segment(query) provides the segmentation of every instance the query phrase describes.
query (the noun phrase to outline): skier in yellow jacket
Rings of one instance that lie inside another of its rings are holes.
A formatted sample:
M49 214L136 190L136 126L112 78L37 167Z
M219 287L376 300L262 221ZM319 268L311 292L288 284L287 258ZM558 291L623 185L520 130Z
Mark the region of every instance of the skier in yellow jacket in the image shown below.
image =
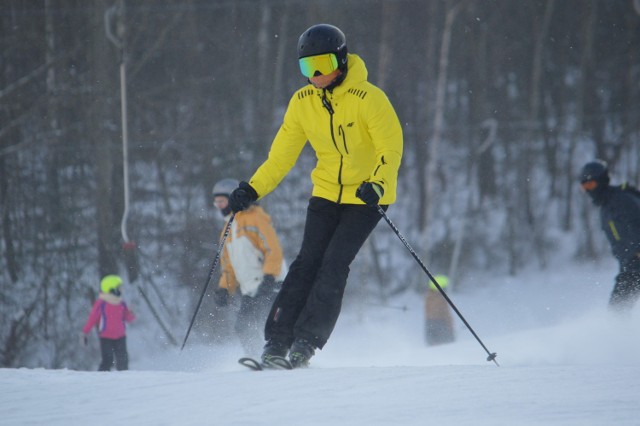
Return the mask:
M339 315L350 264L381 217L375 206L379 205L385 209L395 201L397 178L403 147L402 129L394 109L382 90L367 81L368 74L363 60L357 55L347 53L346 39L342 31L332 25L320 24L309 28L298 39L298 56L301 73L308 79L309 84L295 92L290 101L281 126L273 142L267 159L258 169L248 182L241 182L230 196L230 206L234 212L243 211L253 202L273 191L294 165L307 141L315 151L318 162L311 174L313 189L308 207L302 246L287 275L269 314L265 328L266 343L261 360L268 365L270 357L289 355L289 360L294 367L307 366L316 349L322 349L331 334Z
M260 206L254 204L246 210L236 214L226 241L224 250L221 257L221 275L218 288L214 294L215 303L221 307L229 306L229 296L239 293L241 301L234 329L243 347L248 354L252 354L260 350L263 340L260 332L277 292L278 287L286 273L286 265L278 238L269 216ZM231 211L228 200L230 192L238 186L238 181L233 179L223 179L215 184L213 189L214 203L226 220L229 220Z

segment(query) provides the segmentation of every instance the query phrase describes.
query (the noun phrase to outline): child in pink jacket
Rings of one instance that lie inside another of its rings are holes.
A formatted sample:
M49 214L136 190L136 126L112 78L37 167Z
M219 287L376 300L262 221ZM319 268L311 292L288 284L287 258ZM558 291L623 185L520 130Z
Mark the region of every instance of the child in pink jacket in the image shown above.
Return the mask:
M101 282L101 291L82 330L83 343L87 345L87 336L93 327L97 325L99 335L102 360L98 371L110 371L114 361L115 355L116 370L128 370L128 356L126 344L126 328L125 323L134 321L135 317L122 299L120 287L124 282L118 275L106 275Z

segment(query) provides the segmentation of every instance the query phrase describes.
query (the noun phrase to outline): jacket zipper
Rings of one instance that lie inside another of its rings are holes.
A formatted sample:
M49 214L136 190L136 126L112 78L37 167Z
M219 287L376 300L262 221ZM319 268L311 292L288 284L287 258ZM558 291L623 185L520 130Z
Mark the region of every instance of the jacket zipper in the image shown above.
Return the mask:
M334 111L329 100L327 99L326 94L326 89L323 89L322 98L321 98L323 106L329 112L330 116L330 132L332 141L336 149L340 156L340 162L338 174L338 181L340 188L338 196L337 203L340 204L343 190L342 179L341 180L343 165L343 155L340 151L337 143L335 137L333 126L333 117ZM345 142L345 151L346 149L346 140Z

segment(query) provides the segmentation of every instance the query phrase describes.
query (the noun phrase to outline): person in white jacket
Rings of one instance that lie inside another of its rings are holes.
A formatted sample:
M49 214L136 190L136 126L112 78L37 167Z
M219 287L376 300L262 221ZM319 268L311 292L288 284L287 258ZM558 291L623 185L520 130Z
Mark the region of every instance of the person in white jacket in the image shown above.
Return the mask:
M230 229L221 258L221 275L218 288L214 294L215 303L221 307L229 306L229 297L235 295L240 295L240 306L234 328L244 349L248 354L259 353L263 340L261 330L266 320L267 315L287 270L281 246L269 215L258 204L253 204L249 209L236 213ZM224 179L216 183L213 189L214 203L228 223L231 213L229 206L229 193L238 186L238 181L233 179Z

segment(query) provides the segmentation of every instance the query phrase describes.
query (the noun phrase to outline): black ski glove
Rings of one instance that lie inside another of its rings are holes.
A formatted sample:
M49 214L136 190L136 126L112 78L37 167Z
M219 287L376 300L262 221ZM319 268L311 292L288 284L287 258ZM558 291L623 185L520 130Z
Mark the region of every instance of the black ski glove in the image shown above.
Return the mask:
M371 206L376 206L383 195L384 191L380 185L370 182L363 182L358 188L356 192L356 196L368 205Z
M258 195L254 188L250 186L251 185L243 180L236 189L232 191L229 197L229 205L232 211L235 213L245 210L254 202L258 199Z
M258 288L256 295L257 298L265 297L269 297L274 294L275 288L275 276L268 274L263 276L263 280Z
M229 295L227 289L223 288L219 288L214 291L214 300L215 304L219 307L224 307L228 305L229 301Z

